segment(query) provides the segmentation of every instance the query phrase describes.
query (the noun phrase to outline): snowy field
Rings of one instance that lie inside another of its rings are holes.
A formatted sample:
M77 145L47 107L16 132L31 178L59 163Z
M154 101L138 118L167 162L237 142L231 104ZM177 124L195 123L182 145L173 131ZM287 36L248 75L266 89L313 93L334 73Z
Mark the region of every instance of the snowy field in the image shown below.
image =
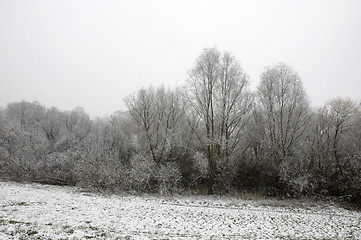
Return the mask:
M185 196L169 197L114 195L104 195L85 192L78 188L7 182L0 182L0 239L361 239L361 212L345 210L332 203L319 203L304 201L280 201L267 199L249 200L227 197L189 197Z

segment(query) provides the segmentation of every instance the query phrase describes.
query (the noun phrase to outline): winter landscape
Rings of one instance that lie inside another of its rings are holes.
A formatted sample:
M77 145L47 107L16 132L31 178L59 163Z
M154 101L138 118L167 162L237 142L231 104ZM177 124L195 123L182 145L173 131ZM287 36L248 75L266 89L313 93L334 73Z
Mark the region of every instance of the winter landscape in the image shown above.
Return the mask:
M357 211L347 210L331 202L317 202L308 200L280 200L260 198L249 200L233 197L207 196L174 196L170 197L147 195L142 196L89 193L75 187L56 186L35 184L25 184L10 182L0 182L0 205L0 239L361 239L361 213Z
M149 1L47 0L25 1L0 0L0 239L273 239L361 239L361 67L361 0L334 1L246 0Z

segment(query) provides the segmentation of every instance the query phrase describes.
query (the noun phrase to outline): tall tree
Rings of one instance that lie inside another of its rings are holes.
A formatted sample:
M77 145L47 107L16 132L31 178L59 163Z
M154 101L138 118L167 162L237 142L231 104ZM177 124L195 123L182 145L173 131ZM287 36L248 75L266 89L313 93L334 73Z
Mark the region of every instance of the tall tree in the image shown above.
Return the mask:
M222 53L214 48L204 50L196 60L194 68L189 73L189 93L187 97L194 114L198 117L200 130L196 133L205 153L209 167L208 182L208 191L211 195L213 192L218 170L220 166L220 162L225 161L226 165L230 163L232 155L237 151L245 124L249 118L249 113L251 109L251 96L248 92L246 87L248 83L247 76L234 56L226 52Z
M351 130L354 124L355 116L357 112L357 105L349 99L336 98L329 101L326 105L329 115L329 120L332 127L328 129L332 131L329 132L332 143L332 150L337 169L341 175L343 168L341 162L342 155L341 151L341 137L343 136Z
M275 66L267 67L261 76L261 81L258 90L258 100L259 106L265 116L265 121L261 123L264 124L266 131L266 136L269 142L269 149L271 157L279 171L281 166L289 160L296 145L303 133L309 121L309 104L299 76L291 67L281 63Z
M165 90L163 86L156 89L151 87L147 89L142 89L135 95L131 95L125 99L125 103L129 110L129 112L132 118L139 127L140 137L140 142L145 144L145 152L150 152L153 161L158 164L165 160L170 158L173 154L175 137L177 133L179 124L183 116L183 109L181 105L179 93L168 90Z

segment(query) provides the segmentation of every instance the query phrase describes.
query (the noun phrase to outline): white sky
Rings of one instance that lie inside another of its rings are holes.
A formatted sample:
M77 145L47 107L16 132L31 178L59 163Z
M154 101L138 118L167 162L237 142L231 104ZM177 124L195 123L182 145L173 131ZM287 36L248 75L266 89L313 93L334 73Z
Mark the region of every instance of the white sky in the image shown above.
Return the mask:
M219 50L229 50L237 57L245 71L250 75L251 85L254 90L259 82L259 77L265 66L283 62L293 67L300 75L312 104L318 106L337 96L348 97L356 101L361 100L361 0L341 0L337 1L323 0L308 0L220 1L122 0L116 1L72 0L0 0L0 105L5 107L8 102L27 101L37 101L48 107L54 106L62 110L71 110L78 106L84 107L90 117L109 115L118 110L125 110L123 98L144 86L164 84L171 87L183 85L186 78L186 72L192 68L196 58L204 48L217 46Z

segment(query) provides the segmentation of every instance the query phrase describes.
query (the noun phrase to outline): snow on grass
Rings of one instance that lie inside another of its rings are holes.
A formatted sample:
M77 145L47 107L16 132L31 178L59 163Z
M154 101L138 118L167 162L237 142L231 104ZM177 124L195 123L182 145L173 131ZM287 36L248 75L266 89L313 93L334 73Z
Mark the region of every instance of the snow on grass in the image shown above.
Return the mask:
M329 203L311 204L294 201L280 201L263 199L255 200L245 200L228 197L188 197L184 196L174 197L104 195L85 192L78 188L7 182L0 182L0 239L361 239L361 212L346 210Z

